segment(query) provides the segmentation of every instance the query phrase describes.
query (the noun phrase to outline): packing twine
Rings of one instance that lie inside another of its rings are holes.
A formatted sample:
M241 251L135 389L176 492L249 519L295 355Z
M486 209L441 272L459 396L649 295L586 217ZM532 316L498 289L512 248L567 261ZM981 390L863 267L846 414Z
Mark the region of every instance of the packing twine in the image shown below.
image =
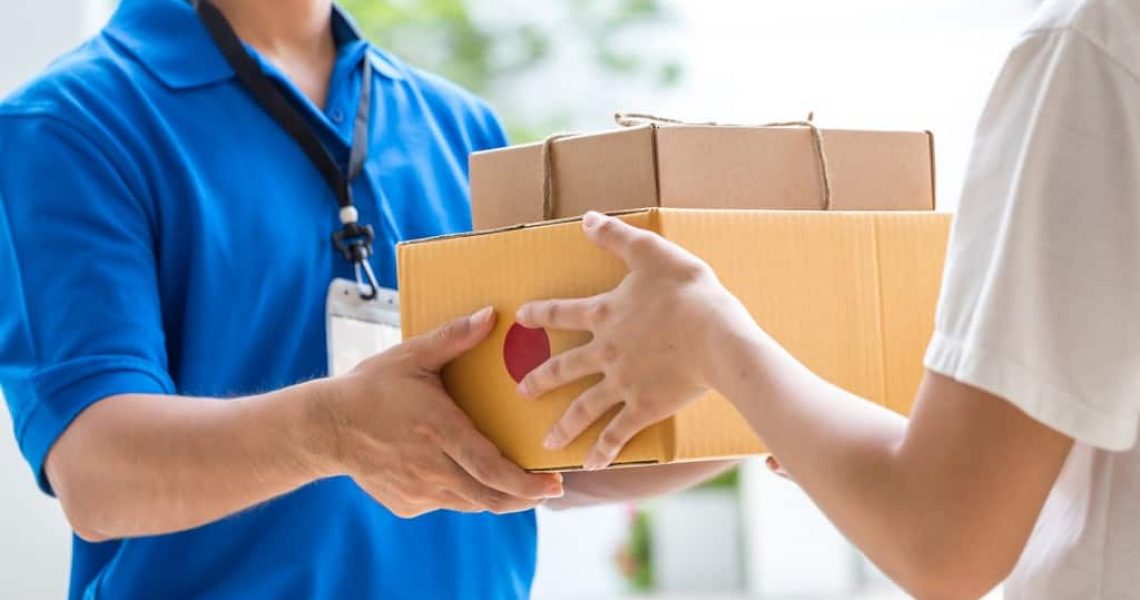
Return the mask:
M543 193L543 220L553 220L557 213L556 197L554 187L553 145L555 141L577 135L573 133L556 133L547 137L544 141L542 147Z
M821 132L814 122L814 112L809 112L806 120L774 122L755 125L727 123L713 121L697 122L668 118L646 113L618 112L614 115L615 123L623 127L673 125L770 128L803 127L810 130L818 166L821 186L821 197L822 211L831 209L832 191L831 179ZM545 138L542 147L543 193L543 220L554 219L557 213L553 160L553 144L558 140L579 135L572 133L557 133Z

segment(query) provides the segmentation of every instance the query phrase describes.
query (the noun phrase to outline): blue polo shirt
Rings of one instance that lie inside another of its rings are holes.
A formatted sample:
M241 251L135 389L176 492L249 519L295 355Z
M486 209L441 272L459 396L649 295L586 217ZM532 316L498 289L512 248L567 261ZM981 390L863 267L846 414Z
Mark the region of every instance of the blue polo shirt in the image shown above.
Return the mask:
M256 103L239 83L191 8L184 0L124 0L105 31L52 64L44 74L0 104L0 380L20 447L45 491L51 491L41 469L49 447L82 410L103 398L123 392L225 398L262 392L326 375L324 297L331 279L353 275L329 241L338 224L334 194L294 141ZM399 520L344 477L320 481L249 510L188 532L94 544L74 539L71 599L382 599L526 598L534 570L535 528L532 512L500 517L439 512L411 520ZM352 186L362 222L376 228L374 268L382 285L396 287L394 245L401 240L467 230L470 226L467 153L504 144L503 130L485 103L450 83L410 67L361 39L344 16L334 16L339 51L326 106L314 106L264 60L262 66L296 102L344 162L360 87L360 60L374 64L368 162Z

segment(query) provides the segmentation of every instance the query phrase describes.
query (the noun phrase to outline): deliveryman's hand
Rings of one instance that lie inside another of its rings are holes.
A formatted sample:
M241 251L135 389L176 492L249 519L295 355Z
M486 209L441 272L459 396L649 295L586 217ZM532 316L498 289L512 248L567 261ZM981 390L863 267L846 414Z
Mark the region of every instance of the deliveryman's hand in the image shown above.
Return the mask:
M759 334L759 329L739 301L720 284L712 270L694 255L655 234L594 212L583 217L584 232L597 245L623 259L630 272L615 290L589 298L537 301L521 307L516 318L523 326L588 331L594 335L591 342L553 357L525 377L518 388L523 396L532 398L587 376L602 374L604 379L577 397L546 438L547 448L564 448L617 405L623 406L602 433L583 465L588 471L607 467L635 434L674 413L708 389L715 366L716 346L728 336Z
M496 317L490 307L468 317L457 318L432 332L413 339L364 361L355 370L330 382L330 393L322 417L331 472L348 474L373 497L398 516L409 518L440 509L473 512L509 513L528 509L549 498L562 496L561 476L554 474L528 474L507 459L476 428L445 391L438 374L444 365L481 342L489 333Z

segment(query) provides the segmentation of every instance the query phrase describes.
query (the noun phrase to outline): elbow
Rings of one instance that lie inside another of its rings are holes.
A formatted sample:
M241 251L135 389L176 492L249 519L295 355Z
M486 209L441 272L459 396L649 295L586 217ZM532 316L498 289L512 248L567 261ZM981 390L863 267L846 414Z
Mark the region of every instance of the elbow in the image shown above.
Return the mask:
M100 522L98 514L88 505L91 503L75 500L75 494L65 493L57 490L57 495L67 521L70 527L77 536L86 542L95 543L103 542L115 539L115 536L105 533L105 529Z
M68 517L68 522L76 536L88 543L100 543L116 539L111 536L102 534Z
M75 499L75 494L65 493L57 489L57 495L67 521L70 527L77 536L86 542L95 543L103 542L115 539L115 537L104 532L105 529L99 521L99 515L87 503Z
M112 540L116 537L107 533L95 495L84 489L79 482L80 478L69 476L67 465L62 464L65 460L57 456L54 450L49 455L45 468L50 483L70 527L79 538L90 543L97 543Z
M1004 581L1012 571L1020 553L998 549L992 540L979 539L970 544L954 543L949 536L938 536L913 545L896 580L909 593L919 600L975 600L984 596Z

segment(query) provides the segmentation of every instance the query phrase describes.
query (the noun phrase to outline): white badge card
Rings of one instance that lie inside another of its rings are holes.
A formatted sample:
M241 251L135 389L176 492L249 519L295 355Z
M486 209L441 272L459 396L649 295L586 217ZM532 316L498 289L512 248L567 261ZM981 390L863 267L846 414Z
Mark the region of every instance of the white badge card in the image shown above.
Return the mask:
M360 285L353 281L345 279L335 279L329 287L326 304L326 333L330 376L337 376L349 372L364 360L399 344L402 339L397 291L385 288L378 288L376 298L370 299L362 298Z

